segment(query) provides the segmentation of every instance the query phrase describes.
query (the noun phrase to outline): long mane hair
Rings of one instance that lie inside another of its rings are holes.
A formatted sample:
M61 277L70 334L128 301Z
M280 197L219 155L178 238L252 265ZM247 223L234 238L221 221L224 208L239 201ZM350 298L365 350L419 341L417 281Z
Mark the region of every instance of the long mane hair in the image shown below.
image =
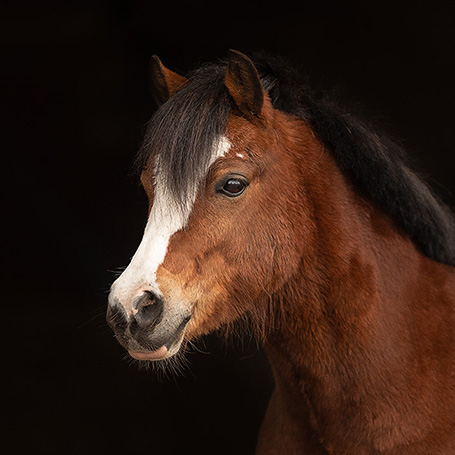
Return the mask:
M421 252L435 261L455 266L455 219L453 214L432 192L424 181L412 170L400 145L385 134L378 132L354 116L347 113L325 97L317 96L282 59L272 58L259 54L252 58L260 76L261 81L275 108L304 119L334 158L339 168L358 190L362 194L388 214L410 238ZM149 123L145 139L137 158L137 166L141 169L153 153L168 189L183 206L202 178L201 169L205 169L210 160L214 144L224 132L232 104L224 82L227 61L220 61L204 66L189 75L189 81L157 110Z

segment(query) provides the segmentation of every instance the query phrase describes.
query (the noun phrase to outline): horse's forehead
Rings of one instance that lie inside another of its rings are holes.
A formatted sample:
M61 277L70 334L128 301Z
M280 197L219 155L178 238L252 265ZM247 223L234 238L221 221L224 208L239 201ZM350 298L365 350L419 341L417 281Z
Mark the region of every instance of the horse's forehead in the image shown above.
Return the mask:
M245 158L251 154L247 152L255 149L262 150L261 146L270 140L266 131L252 124L247 120L236 115L229 115L224 133L214 138L210 159L204 163L204 169L198 169L198 176L195 175L194 188L194 193L190 199L194 199L197 189L202 181L207 175L211 166L217 161L221 159L228 162L230 158ZM166 191L166 182L169 176L162 175L166 171L159 166L160 154L166 153L166 151L160 151L157 153L151 154L142 172L141 179L142 183L148 194L152 194L156 192L156 188L159 182L163 186L163 190ZM180 150L183 155L185 150Z
M231 146L231 151L240 152L248 148L252 150L257 149L263 149L265 144L268 144L275 139L272 133L273 129L273 124L271 128L261 127L253 124L245 118L234 115L229 116L226 128L225 135L229 141Z
M231 115L228 119L225 135L230 140L231 144L239 145L246 141L252 140L257 134L257 128L253 126L250 122L243 118L235 115Z

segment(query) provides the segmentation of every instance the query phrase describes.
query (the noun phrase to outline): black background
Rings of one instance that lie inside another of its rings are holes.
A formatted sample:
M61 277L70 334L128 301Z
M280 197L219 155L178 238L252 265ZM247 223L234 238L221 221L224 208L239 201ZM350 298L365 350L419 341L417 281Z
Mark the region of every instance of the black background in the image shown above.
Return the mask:
M453 207L455 199L453 131L455 16L451 2L408 3L337 2L323 0L288 4L282 2L254 4L216 3L198 5L193 2L163 6L151 1L5 2L1 16L1 52L3 191L2 223L8 228L3 237L3 332L4 375L9 385L3 391L5 401L13 405L4 411L17 454L32 446L34 453L98 454L103 453L133 453L176 454L184 450L200 454L252 454L257 431L273 386L266 359L251 343L227 345L213 335L198 345L202 353L192 353L182 376L160 379L131 365L103 321L107 292L117 267L126 265L138 245L145 222L147 201L130 166L154 107L149 93L147 69L150 55L156 53L169 68L184 73L206 61L225 56L229 47L247 52L261 49L284 56L309 75L315 86L340 89L345 99L374 115L384 127L400 138L437 193Z

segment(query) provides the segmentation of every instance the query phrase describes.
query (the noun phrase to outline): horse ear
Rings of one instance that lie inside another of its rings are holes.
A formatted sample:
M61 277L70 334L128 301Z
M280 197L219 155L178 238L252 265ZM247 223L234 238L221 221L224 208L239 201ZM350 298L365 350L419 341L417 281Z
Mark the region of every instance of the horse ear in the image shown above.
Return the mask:
M252 61L247 56L236 50L229 50L228 55L228 63L225 78L225 84L237 107L249 120L264 119L264 106L267 96L263 88L256 68Z
M179 88L187 82L186 78L172 71L165 67L157 56L153 55L150 62L150 75L152 94L155 101L159 106L166 102Z

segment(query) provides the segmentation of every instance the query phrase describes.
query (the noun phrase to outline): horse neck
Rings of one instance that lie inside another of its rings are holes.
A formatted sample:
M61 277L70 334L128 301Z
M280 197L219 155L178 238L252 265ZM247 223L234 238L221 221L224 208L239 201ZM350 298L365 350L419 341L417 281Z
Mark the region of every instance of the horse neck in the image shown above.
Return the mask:
M303 254L299 270L274 298L281 322L268 338L266 348L275 376L277 391L286 407L296 414L303 412L302 418L309 419L316 428L323 420L328 426L330 421L340 429L339 419L344 420L347 425L365 415L361 408L369 407L371 413L382 411L368 400L375 394L383 397L392 380L400 392L406 395L405 384L415 372L403 367L423 354L427 342L450 342L443 337L453 337L450 325L454 323L453 304L455 300L455 269L437 263L421 255L409 239L384 212L359 195L337 168L330 156L315 142L312 149L319 160L318 166L324 170L324 176L318 175L316 197L310 202L317 221L313 239L307 239L307 251ZM429 317L427 309L432 306L438 306L438 315L433 317L434 328L425 329L423 323ZM453 368L452 353L447 356L447 368ZM409 391L408 404L412 407L413 394Z

